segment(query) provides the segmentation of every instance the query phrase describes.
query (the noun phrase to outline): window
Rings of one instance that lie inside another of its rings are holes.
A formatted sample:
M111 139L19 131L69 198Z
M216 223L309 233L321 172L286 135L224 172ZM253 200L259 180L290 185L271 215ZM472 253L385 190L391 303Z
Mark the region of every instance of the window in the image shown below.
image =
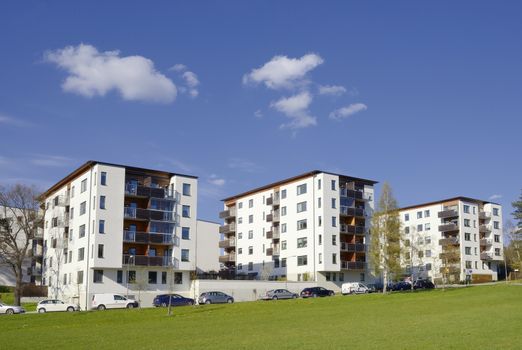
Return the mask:
M499 243L500 243L500 235L494 235L494 242Z
M417 214L417 219L419 219L423 217L422 213L423 215L422 211L418 211Z
M80 214L79 214L80 216L85 214L86 212L86 203L85 201L81 203L80 206Z
M98 258L104 258L104 245L102 244L98 244Z
M105 229L104 231L105 225L105 220L99 220L99 233L103 233L101 234L105 233Z
M334 216L332 216L332 227L336 227L336 219L338 219Z
M424 217L426 218L430 217L430 210L425 210L424 213Z
M426 258L427 257L431 257L431 250L426 250L425 253Z
M318 256L318 263L321 264L322 264L322 253L319 253Z
M75 194L75 186L72 186L71 189L71 198L73 198Z
M425 244L430 244L431 242L431 238L432 237L428 236L426 237L425 238Z
M77 271L77 284L83 284L83 271Z
M184 262L188 262L189 260L189 250L187 249L182 249L181 252L181 261Z
M286 250L287 248L287 241L285 240L283 241L281 241L281 250Z
M253 246L249 246L248 249L248 255L253 255Z
M188 218L190 217L190 206L186 205L183 205L182 208L182 216Z
M405 219L403 220L408 221L409 221L409 214L405 214Z
M72 206L70 209L70 219L72 220L74 217L74 209Z
M117 282L118 284L122 284L123 282L123 271L121 270L117 270Z
M242 201L241 203L240 201L238 204L238 209L242 209L243 205Z
M495 256L500 256L501 255L500 252L500 248L495 248Z
M471 234L466 232L464 235L464 237L465 241L471 241Z
M303 248L307 247L307 237L301 237L303 238L298 238L297 241L297 248Z
M242 224L242 217L239 217L238 220L238 224Z
M286 189L282 189L284 190L281 190L281 199L285 199L286 197L286 193L287 195Z
M472 267L472 262L470 261L465 261L465 268L467 269L471 269Z
M182 227L182 239L185 240L189 240L190 238L190 228L188 227Z
M253 223L253 215L249 215L249 223Z
M70 264L72 261L73 256L71 255L73 254L72 251L69 251L68 255L69 261Z
M280 262L278 258L275 258L274 261L274 268L279 268L280 264Z
M253 230L249 230L248 235L248 239L253 239Z
M465 254L467 255L471 255L471 247L465 247Z
M302 230L307 228L307 221L308 220L305 219L297 221L297 230Z
M302 185L297 186L297 195L305 194L307 190L306 184L302 184Z
M85 224L79 226L79 238L81 238L85 236L86 229Z
M183 183L182 188L182 194L185 196L190 196L191 194L191 184L185 183Z
M336 180L331 180L331 190L335 191L336 189Z
M337 242L336 235L332 235L332 245L335 246L337 245Z
M319 197L318 200L318 208L321 208L322 204L321 197Z
M106 186L107 177L107 173L105 172L101 172L100 179L100 184L104 186Z
M334 210L336 207L336 198L332 198L331 201L331 205Z
M78 261L83 261L84 259L84 255L85 249L83 248L79 248L78 251Z
M360 273L360 281L363 282L365 281L365 273Z
M253 264L254 263L250 262L248 264L248 271L252 271L253 269Z
M337 264L337 255L336 253L332 253L332 264Z
M339 281L342 281L340 282L344 281L344 273L340 272L342 273L339 273Z
M94 270L93 279L93 283L103 283L103 270Z
M101 209L106 209L106 196L100 196L99 200L100 208Z
M417 226L417 230L418 232L422 232L423 230L423 225L422 224L418 224Z
M297 265L300 266L306 266L307 264L307 255L302 255L304 256L298 256L297 259Z
M287 212L287 210L286 206L282 206L280 212L281 212L281 216L286 216Z
M330 281L331 280L330 273L331 272L326 272L325 275L325 279L326 281Z
M424 228L425 231L429 231L430 229L430 223L425 223Z
M297 213L303 212L307 210L306 205L306 201L304 202L297 203Z
M322 216L318 216L318 226L321 227L322 225Z
M157 272L155 271L149 271L148 274L148 283L151 284L157 284Z
M470 227L470 219L464 219L464 226L466 227Z
M242 270L242 265L243 264L239 263L237 265L237 270Z
M318 236L318 245L322 245L322 236L320 233Z
M238 239L242 239L242 232L239 232L238 235Z
M287 231L287 227L286 223L282 223L284 224L281 224L281 233L286 233Z
M410 227L408 226L407 225L404 229L405 234L409 234L410 232Z
M81 181L81 193L85 192L87 189L87 179L85 179Z
M238 255L241 255L242 253L242 248L238 248Z
M248 203L249 207L249 208L253 208L253 204L254 205L253 199L250 199Z
M161 284L167 284L167 272L165 271L163 271L161 275Z
M470 206L468 205L464 205L463 208L464 213L468 213L469 215L470 211Z
M493 215L495 216L499 216L499 209L497 208L493 208Z
M494 229L499 229L499 222L497 221L495 221L493 222L494 226L493 224Z
M321 179L318 179L318 190L321 190Z
M286 260L287 262L286 258L282 258L281 261L281 267L283 267L283 268L287 266Z

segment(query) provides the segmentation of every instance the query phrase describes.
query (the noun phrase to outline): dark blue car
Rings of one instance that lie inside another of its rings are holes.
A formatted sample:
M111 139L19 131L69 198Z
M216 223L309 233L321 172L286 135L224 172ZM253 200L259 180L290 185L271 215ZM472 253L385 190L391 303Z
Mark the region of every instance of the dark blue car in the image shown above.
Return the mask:
M158 307L165 307L169 305L169 296L170 298L170 305L173 306L178 306L193 305L194 303L194 299L188 298L186 298L178 294L161 294L163 295L158 295L154 298L153 302L153 306Z

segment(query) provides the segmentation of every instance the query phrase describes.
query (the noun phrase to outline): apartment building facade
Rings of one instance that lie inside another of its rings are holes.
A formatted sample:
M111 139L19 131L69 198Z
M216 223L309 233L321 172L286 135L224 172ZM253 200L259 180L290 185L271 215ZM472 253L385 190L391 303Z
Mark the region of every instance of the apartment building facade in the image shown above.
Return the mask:
M341 283L345 281L368 281L370 276L367 255L370 218L374 209L374 181L316 170L258 188L224 199L224 210L219 214L225 223L220 229L223 238L218 245L224 250L219 260L227 269L259 279L286 279L290 281L309 281Z
M197 215L197 177L166 172L94 161L89 161L44 192L42 199L46 208L42 252L42 283L48 286L48 296L78 302L82 308L90 308L90 300L94 293L116 293L133 295L147 301L159 292L174 291L188 291L190 287L190 272L195 270Z
M466 277L475 282L497 281L499 268L503 263L502 208L499 204L466 197L457 197L449 199L401 208L400 213L407 250L407 256L404 267L413 273L414 278L430 278L437 283L466 281Z

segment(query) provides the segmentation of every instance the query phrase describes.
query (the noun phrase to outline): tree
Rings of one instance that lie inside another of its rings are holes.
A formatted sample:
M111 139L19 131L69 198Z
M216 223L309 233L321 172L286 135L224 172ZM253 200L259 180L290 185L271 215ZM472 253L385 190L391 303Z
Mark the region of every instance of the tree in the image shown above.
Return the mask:
M507 244L504 248L504 253L507 265L511 271L518 269L519 271L522 270L522 233L518 233L519 231L512 221L507 221L504 227L504 243ZM506 280L508 276L508 272L506 270Z
M39 228L43 227L43 216L40 211L40 204L38 198L38 194L35 188L18 184L8 188L0 187L0 262L12 268L16 279L14 304L20 305L22 289L23 273L23 267L24 261L28 258L30 250L32 247L32 242L36 235Z
M522 192L521 194L518 201L512 202L512 205L514 209L514 211L512 214L517 222L517 234L522 234Z
M393 196L391 188L388 183L384 183L379 201L377 210L374 214L372 218L370 234L371 241L369 254L371 263L376 274L382 273L383 279L383 293L387 291L387 286L390 275L395 276L399 275L402 271L401 264L401 226L397 202Z

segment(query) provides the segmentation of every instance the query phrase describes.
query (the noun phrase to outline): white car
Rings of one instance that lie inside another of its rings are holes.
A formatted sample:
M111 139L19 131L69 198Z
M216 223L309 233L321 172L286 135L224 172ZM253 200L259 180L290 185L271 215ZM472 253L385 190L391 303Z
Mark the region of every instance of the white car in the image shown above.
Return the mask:
M127 298L123 296L118 294L106 293L100 294L94 294L92 297L92 303L91 308L93 309L102 310L114 308L136 308L140 305L135 300Z
M362 283L356 282L352 282L348 283L343 283L341 289L341 291L343 295L352 294L365 294L370 292L370 290L367 286Z
M38 313L53 312L66 312L64 311L70 312L79 311L79 306L71 303L66 303L60 300L54 299L46 299L48 300L43 300L38 303L36 309Z
M19 306L11 306L0 302L0 314L8 314L8 315L25 313L25 309L23 307Z

